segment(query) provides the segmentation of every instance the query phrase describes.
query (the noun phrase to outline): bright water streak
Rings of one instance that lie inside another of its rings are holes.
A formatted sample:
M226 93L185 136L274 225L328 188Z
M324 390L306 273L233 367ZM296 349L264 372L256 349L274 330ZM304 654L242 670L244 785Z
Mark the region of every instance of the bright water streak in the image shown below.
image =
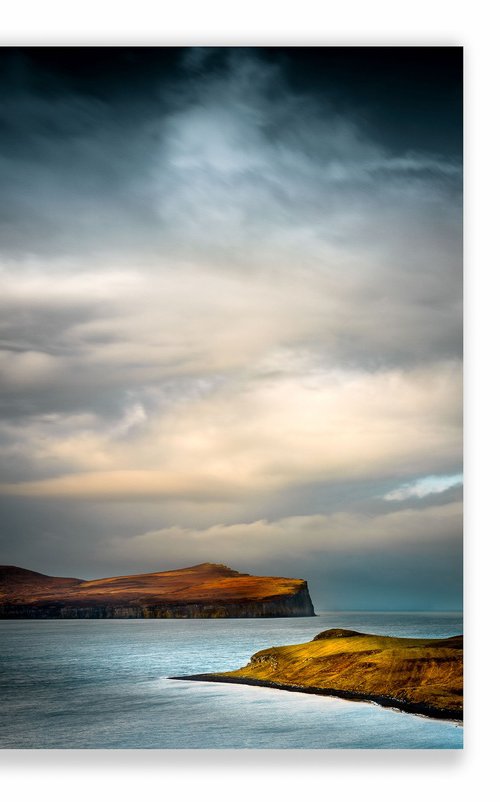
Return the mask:
M456 614L324 613L315 618L215 620L80 620L0 621L0 699L2 714L0 746L6 748L462 748L462 726L397 712L370 704L263 688L170 680L169 676L234 669L247 663L253 653L268 646L305 642L327 627L344 627L372 633L414 637L446 637L462 632L462 617Z

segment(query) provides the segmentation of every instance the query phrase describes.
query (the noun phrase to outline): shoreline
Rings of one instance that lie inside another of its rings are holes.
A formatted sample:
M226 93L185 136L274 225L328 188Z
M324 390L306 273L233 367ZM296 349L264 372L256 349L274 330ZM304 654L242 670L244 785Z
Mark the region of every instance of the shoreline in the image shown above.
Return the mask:
M253 678L232 677L221 674L208 674L200 674L168 677L167 679L185 681L199 681L230 684L239 684L252 686L263 687L291 692L295 692L334 697L349 701L372 703L404 713L461 724L463 723L463 711L435 708L422 703L400 700L393 697L336 689L294 685Z

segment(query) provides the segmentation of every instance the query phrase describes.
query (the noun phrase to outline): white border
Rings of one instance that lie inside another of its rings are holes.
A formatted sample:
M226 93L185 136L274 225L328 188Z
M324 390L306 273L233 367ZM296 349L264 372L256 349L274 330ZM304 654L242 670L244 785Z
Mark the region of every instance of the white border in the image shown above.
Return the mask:
M477 797L479 786L496 788L496 712L493 694L497 682L494 649L498 636L492 613L498 573L498 417L500 413L500 384L494 383L497 371L499 274L498 261L498 171L497 158L499 119L496 80L500 74L494 1L479 0L475 2L424 0L412 4L398 0L357 1L311 0L300 6L292 1L182 0L180 5L169 0L112 1L20 0L2 11L1 45L232 45L464 45L466 69L466 250L466 643L467 669L466 748L464 752L321 751L147 752L4 751L0 757L5 798L65 800L76 797L145 801L149 798L252 801L313 799L320 796L375 802L404 798L406 802Z
M7 9L2 9L1 39L4 44L19 44L74 45L78 44L165 45L269 44L284 45L408 45L412 44L443 45L461 44L470 33L468 20L472 15L474 24L479 21L480 11L473 13L464 10L465 3L460 1L421 0L413 5L396 0L352 0L345 2L330 0L309 0L305 5L289 0L255 0L248 2L228 0L183 0L179 3L171 0L142 0L138 4L125 0L89 0L69 3L64 0L18 0ZM480 10L482 0L474 5Z

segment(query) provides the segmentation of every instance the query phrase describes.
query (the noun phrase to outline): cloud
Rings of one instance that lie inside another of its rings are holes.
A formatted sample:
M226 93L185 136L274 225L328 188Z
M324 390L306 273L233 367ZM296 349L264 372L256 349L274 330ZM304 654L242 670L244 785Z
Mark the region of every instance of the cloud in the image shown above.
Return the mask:
M113 434L120 436L126 436L131 430L145 422L147 419L147 415L142 404L140 403L135 403L125 409L122 419L117 422L113 429Z
M198 498L201 488L221 484L236 496L261 494L267 496L279 489L313 482L359 480L435 471L455 464L460 460L459 367L451 363L405 373L393 371L370 374L338 371L287 375L260 375L209 387L193 397L166 401L147 414L142 403L128 406L118 420L109 424L95 416L42 418L10 431L12 439L24 443L29 463L50 465L52 475L40 480L0 485L0 492L28 495L106 497L167 496L180 492L174 477L178 474L182 493ZM61 467L66 469L66 475L56 476Z
M179 472L126 470L122 471L90 472L80 474L76 473L32 482L0 485L0 491L12 496L105 500L128 500L160 497L165 498L187 498L194 502L200 501L217 502L230 496L234 498L236 482L226 483L206 474L198 474L191 472L187 475Z
M460 503L452 503L441 506L419 510L405 510L370 516L346 512L324 515L296 516L275 521L261 520L222 526L218 525L196 530L173 527L145 533L121 542L119 548L124 550L123 554L133 558L141 552L154 561L169 560L180 565L197 553L207 556L217 554L234 563L246 565L250 559L264 565L267 559L282 559L285 552L293 553L306 547L307 559L316 554L347 552L351 554L357 552L368 555L373 551L385 552L391 549L405 548L405 543L440 540L449 536L461 536L461 519L462 507Z
M398 149L344 96L289 81L279 62L257 51L206 49L188 52L172 67L124 87L105 78L90 92L89 82L44 74L46 93L38 93L28 65L7 93L0 185L2 211L0 362L5 388L1 404L0 448L3 464L0 493L8 506L30 510L35 524L43 509L47 528L62 545L69 520L60 510L81 510L77 541L92 543L92 553L105 555L109 536L141 530L140 515L157 532L169 521L167 540L175 554L195 562L198 545L240 543L241 554L261 551L270 561L290 544L298 564L312 542L319 560L343 540L339 530L367 533L368 519L356 517L360 505L374 513L372 537L385 544L385 531L413 532L417 519L399 510L438 494L440 477L454 476L461 468L461 256L460 165L446 153L420 149L412 138ZM378 517L380 505L390 506L401 518ZM159 534L142 540L155 556ZM316 503L327 517L314 517Z
M405 484L385 494L383 498L389 501L402 501L413 497L420 498L424 498L429 495L439 494L442 493L450 488L459 486L463 481L463 474L456 474L449 476L437 476L433 475L422 478L412 483Z
M49 354L33 350L18 351L0 350L0 379L4 388L12 388L24 390L34 387L52 382L60 371L61 367L57 359Z
M5 202L12 212L22 200L4 239L2 318L1 336L11 364L28 363L33 354L51 368L50 387L43 380L27 402L23 387L11 381L5 403L9 415L71 411L121 415L126 394L167 383L208 380L266 365L280 371L291 357L320 370L335 367L374 370L460 358L460 248L459 167L445 156L415 151L397 155L347 114L324 104L315 94L292 90L281 70L248 50L229 51L211 68L211 53L187 55L188 69L173 87L166 79L161 101L134 115L135 99L125 116L122 101L83 96L56 82L52 100L36 95L29 83L9 96L10 118L15 129L4 166L9 180L2 183Z

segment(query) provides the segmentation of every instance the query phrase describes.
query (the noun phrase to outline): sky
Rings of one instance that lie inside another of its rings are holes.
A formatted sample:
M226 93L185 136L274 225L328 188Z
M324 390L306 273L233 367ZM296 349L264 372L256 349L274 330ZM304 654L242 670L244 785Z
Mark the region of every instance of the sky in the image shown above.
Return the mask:
M461 48L4 48L0 53L0 184L1 561L49 574L91 578L221 562L243 572L306 578L317 609L454 610L462 605L462 54Z

